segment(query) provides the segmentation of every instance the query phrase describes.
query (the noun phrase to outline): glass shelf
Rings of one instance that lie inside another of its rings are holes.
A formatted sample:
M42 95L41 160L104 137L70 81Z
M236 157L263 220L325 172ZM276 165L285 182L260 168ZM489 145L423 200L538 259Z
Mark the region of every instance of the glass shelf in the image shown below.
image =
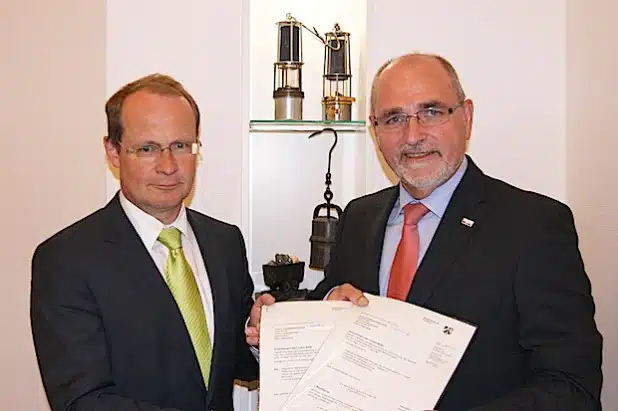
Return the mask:
M333 121L311 120L304 120L300 121L294 120L250 120L249 132L271 132L288 133L312 131L316 131L328 127L334 128L337 132L351 132L364 131L366 125L365 121Z

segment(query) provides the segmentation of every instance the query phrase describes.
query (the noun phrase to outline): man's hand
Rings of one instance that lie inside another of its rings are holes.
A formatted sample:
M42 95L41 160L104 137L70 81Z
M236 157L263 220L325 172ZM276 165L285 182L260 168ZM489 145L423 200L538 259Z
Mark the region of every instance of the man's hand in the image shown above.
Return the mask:
M275 303L275 298L271 295L266 293L261 295L255 302L250 312L249 321L245 330L246 340L247 344L251 346L259 346L259 342L261 313L262 306L267 305L271 305Z
M362 291L356 288L350 284L346 283L331 290L326 299L330 301L349 301L358 306L365 306L369 303L368 299L364 296Z

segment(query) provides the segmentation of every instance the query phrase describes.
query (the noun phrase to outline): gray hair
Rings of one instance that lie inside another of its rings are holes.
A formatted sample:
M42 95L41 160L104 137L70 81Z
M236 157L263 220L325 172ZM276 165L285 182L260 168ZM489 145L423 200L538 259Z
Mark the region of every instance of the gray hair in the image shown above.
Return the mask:
M436 59L440 63L447 73L451 81L452 86L456 94L459 101L465 100L466 96L456 71L452 64L445 58L436 54L416 53L410 53L390 59L379 68L376 73L372 82L370 102L370 112L373 113L377 94L377 82L382 73L389 67L400 61L420 57L427 57Z

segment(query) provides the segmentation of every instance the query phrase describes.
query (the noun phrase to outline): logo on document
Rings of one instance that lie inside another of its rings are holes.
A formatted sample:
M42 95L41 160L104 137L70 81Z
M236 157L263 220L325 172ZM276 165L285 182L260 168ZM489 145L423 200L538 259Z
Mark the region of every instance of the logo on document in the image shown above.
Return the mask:
M453 327L448 326L444 326L443 329L443 333L449 335L451 335L453 332Z

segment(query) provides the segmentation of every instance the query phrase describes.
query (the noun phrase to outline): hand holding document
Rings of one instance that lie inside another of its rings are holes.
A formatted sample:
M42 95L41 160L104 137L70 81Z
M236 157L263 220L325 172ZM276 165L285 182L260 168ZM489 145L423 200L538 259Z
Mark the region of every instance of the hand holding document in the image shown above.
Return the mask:
M391 299L367 295L370 301L367 307L360 307L344 302L312 302L278 303L262 313L260 410L271 411L353 410L358 411L393 410L420 411L434 408L470 341L476 327L417 306ZM315 323L281 339L281 326L297 321L307 325L310 318ZM280 373L282 363L288 366L287 378ZM289 368L299 365L293 378L289 378ZM281 355L283 348L290 354L283 363ZM272 362L276 352L279 362Z

